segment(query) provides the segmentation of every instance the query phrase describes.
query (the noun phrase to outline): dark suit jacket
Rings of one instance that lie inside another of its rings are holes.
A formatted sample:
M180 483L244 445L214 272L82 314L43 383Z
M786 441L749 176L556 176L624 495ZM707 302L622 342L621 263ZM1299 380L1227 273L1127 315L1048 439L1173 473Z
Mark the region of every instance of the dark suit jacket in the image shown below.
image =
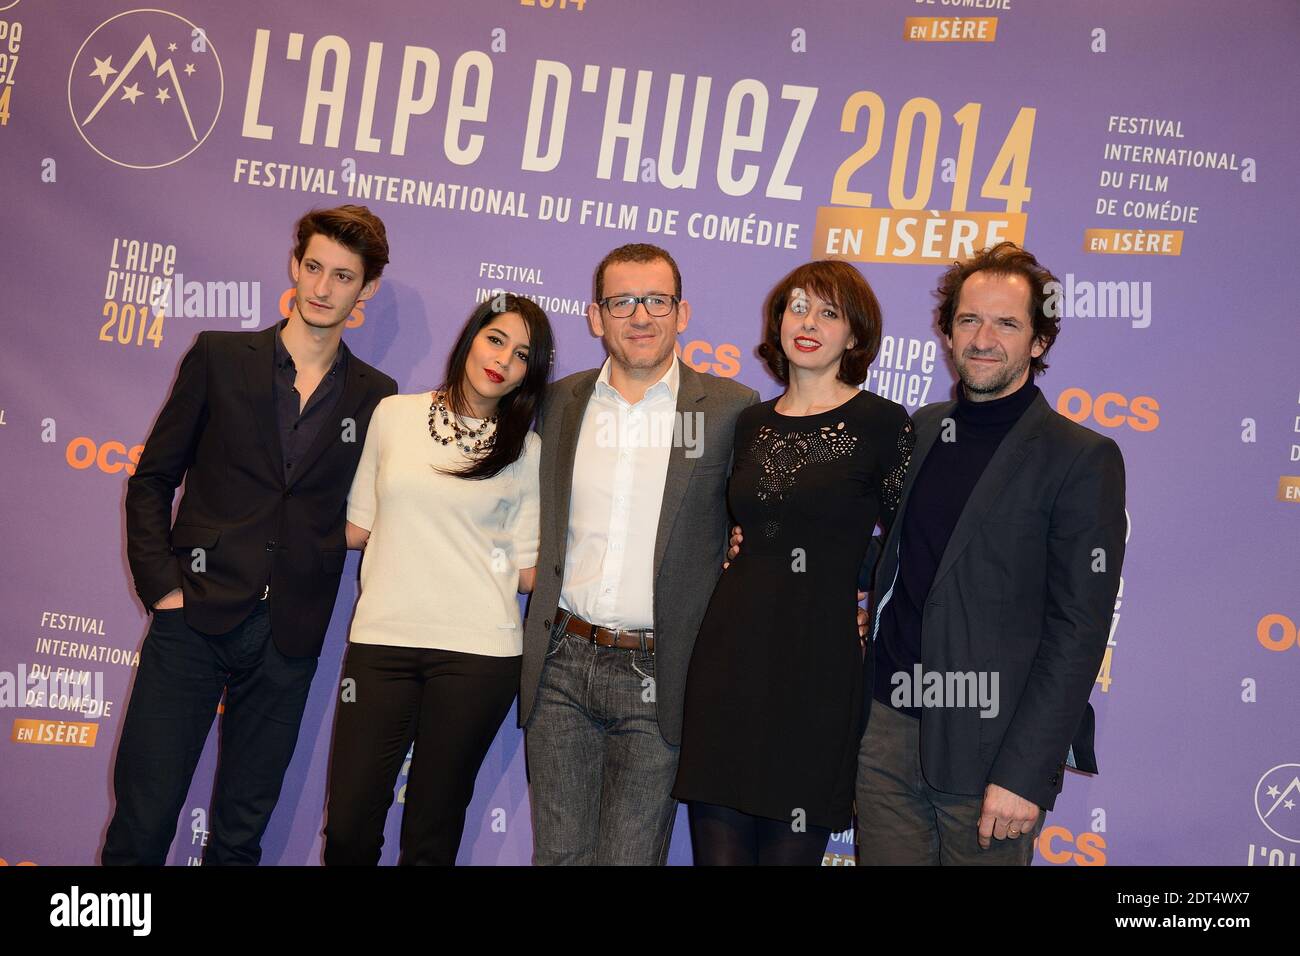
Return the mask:
M978 707L923 708L919 730L922 772L933 787L949 793L979 795L990 782L1050 810L1062 786L1062 767L1073 745L1074 765L1094 773L1091 708L1087 701L1106 648L1120 576L1126 534L1124 462L1116 442L1058 415L1040 394L1003 440L971 494L948 543L923 608L921 651L924 672L997 672L999 683L998 716L982 718ZM875 582L874 640L897 573L902 520L917 474L957 403L947 402L924 407L915 414L916 444L906 477L898 515L885 542Z
M148 608L177 586L184 591L184 619L194 630L213 635L229 631L249 614L269 583L271 589L272 637L285 656L319 656L346 558L345 504L375 404L397 390L394 380L350 354L342 396L291 480L286 485L272 387L275 326L258 332L202 332L183 359L174 386L146 442L126 495L128 557L138 595ZM183 478L186 484L173 527L171 520L173 496Z
M728 535L726 488L731 463L736 419L742 410L760 399L754 390L732 380L701 374L679 361L678 413L702 413L703 434L697 433L699 457L687 457L684 446L671 449L656 537L654 558L655 692L659 730L666 741L676 746L680 741L686 674L696 636L722 568ZM573 471L582 419L600 372L598 368L570 375L550 387L538 430L544 435L540 468L540 547L535 588L531 596L525 625L519 713L520 726L526 726L533 709L561 591L565 561Z

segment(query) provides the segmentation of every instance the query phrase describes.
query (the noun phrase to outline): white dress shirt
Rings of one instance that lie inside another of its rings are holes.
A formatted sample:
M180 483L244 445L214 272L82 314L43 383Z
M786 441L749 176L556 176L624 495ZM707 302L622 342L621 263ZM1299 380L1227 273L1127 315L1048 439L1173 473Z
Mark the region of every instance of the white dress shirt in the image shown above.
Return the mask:
M584 413L574 462L561 607L598 626L620 629L653 629L654 549L667 471L672 447L680 373L676 359L639 402L630 405L610 383L611 361L606 359Z

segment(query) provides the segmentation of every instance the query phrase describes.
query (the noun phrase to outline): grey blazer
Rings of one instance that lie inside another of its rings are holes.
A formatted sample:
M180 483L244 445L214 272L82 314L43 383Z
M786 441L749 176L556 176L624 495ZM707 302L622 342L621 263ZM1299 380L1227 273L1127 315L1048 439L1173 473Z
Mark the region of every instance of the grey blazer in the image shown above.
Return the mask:
M922 666L925 672L997 672L999 680L998 716L985 718L974 708L932 708L921 711L920 758L925 779L935 788L950 793L980 795L990 782L1050 810L1061 788L1064 763L1096 773L1093 751L1093 714L1088 698L1104 656L1124 557L1126 531L1124 462L1117 443L1056 413L1040 393L1002 441L970 495L941 558L922 616ZM897 577L899 542L914 481L956 402L927 405L912 416L917 436L899 507L877 568L872 633L874 639ZM868 688L874 656L867 654Z
M654 549L655 696L660 733L672 746L680 743L685 680L693 646L724 561L729 529L726 490L731 463L736 420L741 410L760 401L756 391L732 380L697 373L678 359L680 378L676 410L682 414L701 413L702 437L691 458L683 446L671 449ZM533 711L562 587L573 471L582 418L600 372L597 368L570 375L550 386L537 429L543 439L540 467L540 544L536 580L525 620L518 723L526 727Z

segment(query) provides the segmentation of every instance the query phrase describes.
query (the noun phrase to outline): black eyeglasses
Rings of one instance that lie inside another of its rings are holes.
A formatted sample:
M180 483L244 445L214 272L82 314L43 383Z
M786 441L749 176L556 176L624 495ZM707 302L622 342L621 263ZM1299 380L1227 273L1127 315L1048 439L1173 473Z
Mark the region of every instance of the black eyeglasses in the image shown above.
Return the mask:
M658 293L654 293L642 296L634 296L628 295L610 296L600 300L598 304L605 308L613 318L629 318L635 313L638 303L643 304L647 313L653 317L664 317L670 315L680 300L678 296Z

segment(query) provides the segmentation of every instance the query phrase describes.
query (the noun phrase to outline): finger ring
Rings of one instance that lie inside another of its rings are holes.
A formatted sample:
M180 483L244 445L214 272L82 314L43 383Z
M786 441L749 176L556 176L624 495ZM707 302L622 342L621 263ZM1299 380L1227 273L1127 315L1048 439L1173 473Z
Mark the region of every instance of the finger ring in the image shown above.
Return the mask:
M1009 828L1008 832L1012 835L1018 835L1020 831L1014 828Z

